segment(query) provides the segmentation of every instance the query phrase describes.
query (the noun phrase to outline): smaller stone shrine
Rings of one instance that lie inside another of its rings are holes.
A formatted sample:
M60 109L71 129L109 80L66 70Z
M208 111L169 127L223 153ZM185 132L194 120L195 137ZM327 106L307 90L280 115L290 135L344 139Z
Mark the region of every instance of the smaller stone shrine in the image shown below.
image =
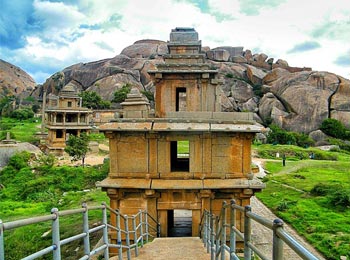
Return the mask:
M44 109L45 113L44 120L45 118L45 126L48 130L48 135L46 141L46 149L48 153L52 153L58 155L63 155L65 146L70 134L78 136L83 132L89 133L92 128L91 122L92 114L92 110L82 107L82 99L79 95L79 91L75 85L70 83L63 87L57 96L52 94L48 95L48 102L46 108Z

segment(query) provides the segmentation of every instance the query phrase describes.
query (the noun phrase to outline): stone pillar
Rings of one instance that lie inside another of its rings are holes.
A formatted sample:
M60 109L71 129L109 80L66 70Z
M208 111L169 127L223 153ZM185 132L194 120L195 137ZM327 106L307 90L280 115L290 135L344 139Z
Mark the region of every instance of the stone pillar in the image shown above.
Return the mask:
M147 208L146 209L149 215L156 220L158 219L157 212L157 199L159 196L159 194L154 191L156 190L145 190L144 196L146 200L147 206L146 206ZM154 223L153 220L149 219L148 220L150 224L150 225L156 227L155 225L158 223ZM156 237L157 234L155 232L151 234ZM150 230L148 231L152 232L154 231Z
M158 216L159 216L158 220L160 224L160 236L163 237L167 237L168 235L168 211L166 210L159 210L158 212Z

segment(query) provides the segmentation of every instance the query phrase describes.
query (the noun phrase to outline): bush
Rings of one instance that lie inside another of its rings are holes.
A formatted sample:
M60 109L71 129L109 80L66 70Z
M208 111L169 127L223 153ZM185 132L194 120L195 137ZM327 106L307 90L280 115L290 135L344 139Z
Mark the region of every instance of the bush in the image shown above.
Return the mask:
M31 156L31 154L30 153L26 151L23 151L14 155L9 159L8 166L11 167L15 168L15 169L19 170L23 168L28 166L29 160Z
M132 86L128 83L124 84L121 89L117 90L114 94L114 98L113 98L112 102L119 103L123 102L127 97L127 94L130 93L131 87Z
M341 185L337 184L331 184L317 183L310 191L310 193L315 196L326 196L326 195L331 193L340 188L341 188Z
M332 205L334 205L342 208L345 209L350 206L350 189L340 188L342 189L337 189L326 197L328 197L328 202Z
M291 133L294 137L296 141L296 145L302 147L306 147L313 146L315 142L314 141L314 140L309 137L309 136L303 133L291 132Z
M154 94L150 91L141 91L142 94L146 96L149 101L154 101Z
M347 189L340 184L330 184L318 183L311 189L310 193L315 196L326 196L328 204L332 207L334 206L339 207L346 208L350 206L350 189Z
M330 136L340 139L345 139L350 138L350 136L349 132L341 122L335 119L329 118L325 120L324 120L321 125L320 128L321 131Z
M26 109L18 109L13 111L10 115L11 118L14 118L19 120L23 120L31 118L35 117L34 116L34 112L30 109L24 108Z
M277 144L287 144L292 145L296 144L296 139L293 134L286 131L282 129L276 125L272 124L271 126L270 124L270 131L267 136L267 141L268 143Z

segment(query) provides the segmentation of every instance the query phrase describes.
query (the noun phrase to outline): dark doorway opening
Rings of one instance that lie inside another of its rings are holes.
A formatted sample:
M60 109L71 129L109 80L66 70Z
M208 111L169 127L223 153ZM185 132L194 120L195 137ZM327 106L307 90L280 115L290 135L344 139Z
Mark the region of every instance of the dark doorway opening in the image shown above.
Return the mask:
M190 210L168 210L168 237L191 237L192 235L192 211Z

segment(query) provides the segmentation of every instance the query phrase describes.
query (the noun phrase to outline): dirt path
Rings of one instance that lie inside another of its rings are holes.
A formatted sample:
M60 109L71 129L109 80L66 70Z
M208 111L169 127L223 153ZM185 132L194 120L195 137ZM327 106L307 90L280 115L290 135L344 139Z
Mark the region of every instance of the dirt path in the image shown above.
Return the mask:
M272 231L252 220L252 236L253 242L267 257L272 257ZM261 201L254 196L251 198L251 202L252 212L272 221L278 217L270 211ZM319 259L325 259L322 255L315 250L310 244L293 229L289 225L285 224L284 225L285 230L296 240L300 243ZM292 250L286 245L284 245L284 259L293 260L302 259ZM252 161L259 166L260 172L255 176L262 177L266 175L263 168L263 160L255 159Z

